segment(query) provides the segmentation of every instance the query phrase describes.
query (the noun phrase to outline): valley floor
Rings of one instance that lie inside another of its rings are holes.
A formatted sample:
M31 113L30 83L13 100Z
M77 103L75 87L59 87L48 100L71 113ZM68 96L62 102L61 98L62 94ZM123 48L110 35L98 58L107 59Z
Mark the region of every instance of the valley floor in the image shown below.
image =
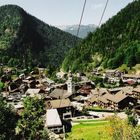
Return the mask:
M100 120L94 120L92 121L83 121L77 122L76 121L77 125L74 125L72 128L72 132L68 134L67 139L68 140L111 140L110 136L109 138L109 133L106 133L108 132L104 130L109 129L109 123L108 121Z

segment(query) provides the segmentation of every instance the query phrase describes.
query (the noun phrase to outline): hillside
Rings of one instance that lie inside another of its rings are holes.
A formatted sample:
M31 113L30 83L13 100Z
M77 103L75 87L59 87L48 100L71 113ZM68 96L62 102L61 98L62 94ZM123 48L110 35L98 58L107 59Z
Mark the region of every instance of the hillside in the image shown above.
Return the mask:
M72 70L72 71L83 70L88 71L86 70L91 70L95 67L100 66L111 68L116 68L123 64L123 63L126 64L131 67L138 63L140 63L140 0L138 0L134 2L129 4L116 15L110 19L104 24L94 32L89 34L88 37L83 40L82 43L73 49L71 49L69 53L63 62L62 66L64 70L68 71L68 68Z
M52 67L57 68L62 62L65 56L69 49L73 47L79 39L78 38L60 30L55 27L50 26L47 24L32 16L27 13L21 8L15 5L6 5L1 7L0 8L0 62L4 64L8 64L9 66L28 67L38 66L43 67Z
M89 34L87 33L92 32L96 30L96 25L90 24L88 25L82 25L81 24L79 33L78 37L80 38L84 38ZM57 26L58 28L62 30L72 34L73 35L77 35L78 25L67 25L63 26Z

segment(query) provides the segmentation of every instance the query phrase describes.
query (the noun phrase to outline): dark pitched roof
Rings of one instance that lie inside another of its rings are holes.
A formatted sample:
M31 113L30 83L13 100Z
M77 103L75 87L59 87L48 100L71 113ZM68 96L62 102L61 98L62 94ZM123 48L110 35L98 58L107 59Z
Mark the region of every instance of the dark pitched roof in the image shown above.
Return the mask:
M47 104L47 108L62 108L72 106L70 100L68 99L63 99L59 100L50 100Z
M114 100L117 104L118 103L128 97L128 96L121 91L119 92L116 94L115 95Z
M102 97L100 97L99 96L98 101L100 101L104 103L108 103L109 102L106 98Z
M131 86L125 86L127 87L123 87L122 90L124 93L132 93L133 87Z
M87 101L91 102L92 103L96 101L97 101L97 99L95 95L91 96L90 99L89 97Z
M53 98L59 99L63 99L67 98L73 94L68 93L67 90L59 89L54 89L50 94L49 96Z
M116 103L118 103L124 99L128 97L123 91L121 91L119 92L114 95L110 94L106 94L101 97L105 98L106 98L106 99Z
M127 74L123 75L124 78L133 78L131 79L136 78L140 78L140 75Z
M140 87L137 87L133 89L133 92L137 92L140 93Z

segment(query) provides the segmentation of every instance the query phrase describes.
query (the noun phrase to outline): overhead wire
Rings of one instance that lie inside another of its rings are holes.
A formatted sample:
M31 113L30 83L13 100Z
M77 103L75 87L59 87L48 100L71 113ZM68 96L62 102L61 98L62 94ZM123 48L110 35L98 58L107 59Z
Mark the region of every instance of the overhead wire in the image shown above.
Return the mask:
M106 0L105 7L104 6L103 12L100 19L98 26L99 28L102 22L102 20L104 16L105 12L109 2L109 0Z
M78 37L81 25L84 14L87 1L88 0L84 0L82 11L80 18L80 19L78 27L76 36ZM73 115L74 117L76 109L74 109L72 117Z
M81 15L78 27L76 36L80 35L79 34L80 28L82 21L85 9L87 1L88 0L85 0L83 6Z
M85 0L84 3L81 16L78 28L77 32L77 36L78 36L80 29L80 28L82 21L85 9L87 0ZM107 7L109 2L109 0L107 0L105 4L105 6L103 10L103 12L101 16L101 18L99 22L98 27L100 27L101 23L105 13ZM73 115L74 116L76 110L74 110Z
M78 27L76 36L80 35L79 34L80 28L84 14L87 1L88 0L85 0L83 6L81 15ZM100 26L104 15L108 4L109 0L107 0L102 14L101 18L99 22L98 27ZM62 103L62 98L60 101L59 107L60 107ZM76 111L74 111L73 116L75 112ZM55 122L57 118L58 117L56 117Z

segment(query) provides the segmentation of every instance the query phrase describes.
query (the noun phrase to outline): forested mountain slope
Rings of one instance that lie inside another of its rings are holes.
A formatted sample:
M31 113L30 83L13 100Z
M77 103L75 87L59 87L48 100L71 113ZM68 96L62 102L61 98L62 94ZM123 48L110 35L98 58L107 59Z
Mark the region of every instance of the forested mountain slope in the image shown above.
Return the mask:
M128 65L129 66L133 66L137 63L140 63L140 0L138 0L134 2L129 4L116 15L110 19L104 24L94 32L89 34L87 38L86 38L78 45L74 48L69 51L69 53L63 62L62 67L65 70L71 69L73 71L81 70L83 71L90 70L94 67L101 66L111 68L115 68L119 67L123 63Z
M71 34L61 31L61 30L54 27L48 25L36 18L32 16L27 13L21 8L15 5L6 5L1 7L0 8L0 62L4 64L7 64L11 66L26 67L40 66L41 67L52 67L57 68L62 62L66 54L71 47L75 46L75 44L79 39L76 37L71 35Z

